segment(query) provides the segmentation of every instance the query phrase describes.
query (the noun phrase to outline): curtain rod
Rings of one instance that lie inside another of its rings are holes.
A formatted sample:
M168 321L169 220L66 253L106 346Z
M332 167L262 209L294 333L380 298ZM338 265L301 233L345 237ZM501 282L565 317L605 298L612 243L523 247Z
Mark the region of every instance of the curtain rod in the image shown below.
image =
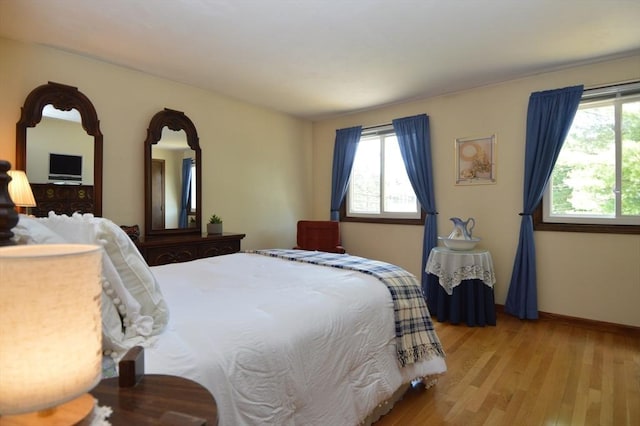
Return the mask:
M392 126L392 123L390 122L385 124L380 124L371 126L363 127L362 130L374 130L379 128L383 128L387 127Z
M593 91L605 89L623 85L640 83L640 80L636 79L637 80L631 80L613 83L611 83L595 86L586 87L585 86L584 91Z
M604 90L609 88L613 88L618 86L634 84L640 84L640 80L636 79L637 80L631 80L619 82L611 83L604 84L596 86L592 86L584 88L584 92ZM379 124L371 126L362 127L362 132L374 132L377 130L388 128L393 128L392 122L388 122L390 123Z

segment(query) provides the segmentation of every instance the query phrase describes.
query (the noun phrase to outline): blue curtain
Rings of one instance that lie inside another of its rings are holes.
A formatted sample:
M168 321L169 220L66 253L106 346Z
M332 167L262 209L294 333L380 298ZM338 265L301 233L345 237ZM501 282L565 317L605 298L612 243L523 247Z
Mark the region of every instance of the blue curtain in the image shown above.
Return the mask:
M189 197L190 193L191 178L193 158L184 158L182 161L182 178L181 207L179 217L179 228L188 228Z
M545 189L562 146L569 131L583 92L583 85L561 89L532 93L529 100L526 133L523 208L518 245L505 307L505 311L522 319L538 319L537 294L536 261L532 214L542 198Z
M427 294L427 282L426 263L432 248L437 245L437 226L435 200L433 186L433 170L431 156L429 118L425 113L417 116L396 119L392 121L398 140L400 149L405 165L409 179L420 204L426 213L424 228L422 262L421 272L423 295Z
M347 190L356 150L360 139L362 127L358 126L350 128L336 130L333 158L332 179L331 208L330 219L334 221L339 221L339 209Z

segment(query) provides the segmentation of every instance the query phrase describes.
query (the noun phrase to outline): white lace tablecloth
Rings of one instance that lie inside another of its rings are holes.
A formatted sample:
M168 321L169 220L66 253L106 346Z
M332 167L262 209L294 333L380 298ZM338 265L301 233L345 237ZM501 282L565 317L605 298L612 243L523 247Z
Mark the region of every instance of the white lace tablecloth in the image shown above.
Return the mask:
M442 247L435 247L432 250L427 261L426 272L438 276L440 284L449 295L453 294L453 289L464 280L475 279L481 280L488 286L492 288L496 281L494 269L491 255L488 250L478 249L466 251L457 251Z

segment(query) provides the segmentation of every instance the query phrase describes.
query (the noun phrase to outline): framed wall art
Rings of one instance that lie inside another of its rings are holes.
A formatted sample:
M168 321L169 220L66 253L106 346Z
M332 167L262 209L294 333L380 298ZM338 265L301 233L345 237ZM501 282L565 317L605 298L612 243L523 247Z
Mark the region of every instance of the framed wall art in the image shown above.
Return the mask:
M455 161L456 185L492 184L496 183L496 134L487 137L471 138L460 138L455 140Z

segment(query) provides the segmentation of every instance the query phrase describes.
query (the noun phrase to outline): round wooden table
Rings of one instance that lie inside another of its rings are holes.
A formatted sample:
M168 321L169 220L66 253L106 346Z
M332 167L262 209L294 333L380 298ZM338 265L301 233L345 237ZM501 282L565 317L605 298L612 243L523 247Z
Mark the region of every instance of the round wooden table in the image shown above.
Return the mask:
M135 387L119 387L119 379L116 377L102 380L90 393L98 400L98 405L111 407L114 411L107 420L114 426L125 425L152 425L172 424L200 425L204 424L188 417L179 417L182 415L205 420L207 426L217 425L217 408L215 400L209 391L199 384L191 380L175 376L163 375L144 375L142 379ZM176 418L183 421L176 423Z

